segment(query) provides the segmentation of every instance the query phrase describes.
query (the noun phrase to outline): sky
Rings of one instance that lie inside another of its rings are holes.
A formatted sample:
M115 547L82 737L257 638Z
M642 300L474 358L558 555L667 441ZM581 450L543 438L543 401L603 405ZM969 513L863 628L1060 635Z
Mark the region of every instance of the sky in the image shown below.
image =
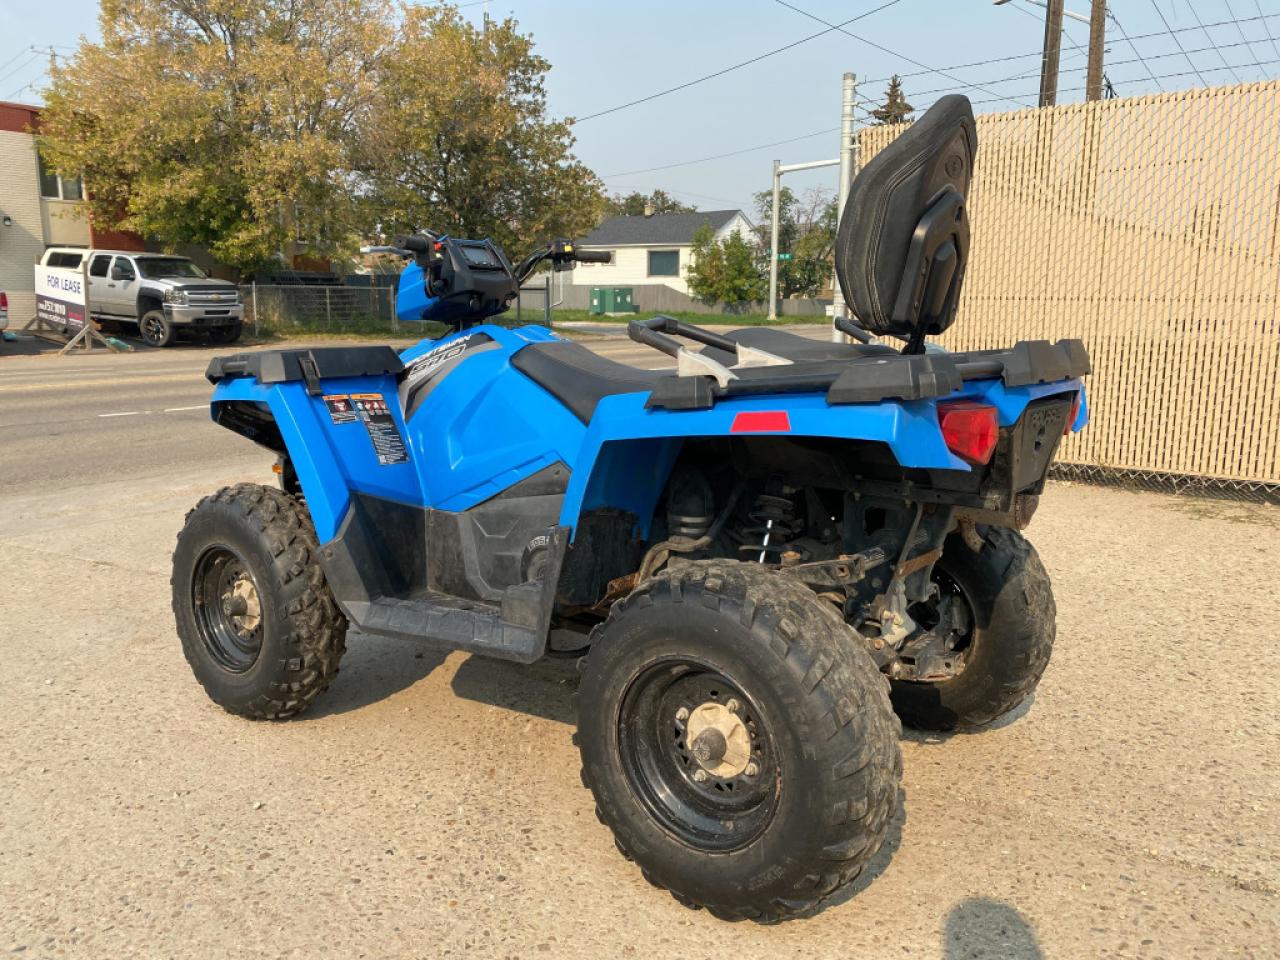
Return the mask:
M1030 0L1014 0L998 6L987 0L771 0L463 0L462 13L472 19L514 17L551 65L546 84L550 114L577 117L575 153L602 178L611 194L660 188L703 210L752 207L752 194L769 188L773 159L786 163L837 158L842 73L857 74L859 99L871 104L882 101L889 74L900 73L909 102L921 109L950 89L963 88L979 112L1022 109L1036 105L1044 10ZM1120 97L1280 77L1280 0L1134 0L1111 0L1105 59L1107 75ZM58 55L68 54L80 37L97 38L97 0L0 0L0 99L38 103L50 44ZM1068 17L1063 44L1060 104L1082 100L1088 25ZM835 167L788 175L785 183L797 190L835 187ZM1066 9L1087 19L1090 0L1067 0ZM779 52L701 82L692 82L792 44ZM685 84L685 88L620 109L613 108ZM828 29L858 16L841 30Z

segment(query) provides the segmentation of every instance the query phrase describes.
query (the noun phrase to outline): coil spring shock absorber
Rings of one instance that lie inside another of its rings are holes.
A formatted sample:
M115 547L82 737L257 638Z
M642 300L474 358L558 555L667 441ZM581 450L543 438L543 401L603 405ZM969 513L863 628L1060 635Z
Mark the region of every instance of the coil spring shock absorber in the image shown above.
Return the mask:
M758 496L749 514L750 523L740 531L744 542L738 549L743 559L753 559L760 564L781 562L781 556L790 549L790 542L802 529L802 525L796 520L794 503L790 498L768 494Z

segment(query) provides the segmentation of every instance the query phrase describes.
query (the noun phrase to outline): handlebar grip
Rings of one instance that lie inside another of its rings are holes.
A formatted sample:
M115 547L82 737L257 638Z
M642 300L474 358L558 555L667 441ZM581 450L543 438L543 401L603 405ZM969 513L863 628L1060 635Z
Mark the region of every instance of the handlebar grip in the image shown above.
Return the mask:
M612 262L612 254L608 251L578 251L573 255L578 262L587 263L608 263Z
M415 254L427 253L431 246L432 238L428 236L418 235L404 236L396 239L396 246L414 253Z

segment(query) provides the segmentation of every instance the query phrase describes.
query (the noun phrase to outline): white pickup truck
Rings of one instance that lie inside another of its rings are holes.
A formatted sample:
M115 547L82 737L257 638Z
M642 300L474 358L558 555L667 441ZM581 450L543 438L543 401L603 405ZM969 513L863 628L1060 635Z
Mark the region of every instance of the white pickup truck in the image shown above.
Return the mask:
M41 266L78 269L87 262L89 309L93 321L116 321L136 324L143 340L153 347L169 346L179 333L205 333L213 343L228 344L240 338L243 322L243 305L236 284L208 277L200 267L186 257L140 252L54 247L44 251Z

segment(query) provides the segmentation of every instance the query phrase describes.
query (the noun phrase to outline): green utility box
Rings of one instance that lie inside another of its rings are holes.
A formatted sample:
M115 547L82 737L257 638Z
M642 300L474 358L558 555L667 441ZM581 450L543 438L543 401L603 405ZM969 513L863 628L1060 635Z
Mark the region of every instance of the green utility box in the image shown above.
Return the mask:
M635 312L633 288L598 288L591 288L589 313L596 315Z

